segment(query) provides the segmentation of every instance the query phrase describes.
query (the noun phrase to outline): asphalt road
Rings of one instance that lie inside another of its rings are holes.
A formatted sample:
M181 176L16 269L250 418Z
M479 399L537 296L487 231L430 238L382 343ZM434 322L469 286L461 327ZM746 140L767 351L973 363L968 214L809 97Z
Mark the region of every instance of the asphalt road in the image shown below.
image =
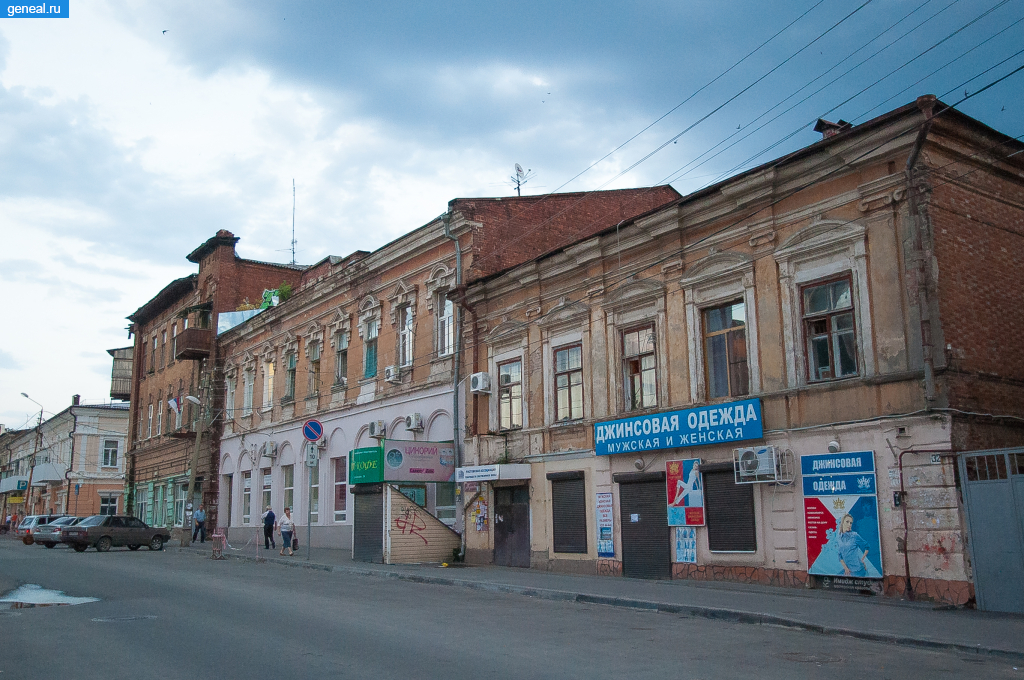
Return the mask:
M776 679L1014 678L1024 680L1024 671L1003 660L903 648L840 637L599 606L591 606L233 560L215 561L192 553L113 550L106 554L42 548L0 539L0 594L27 583L101 601L81 605L0 610L0 679L173 679L404 678L506 678L519 680L539 678Z

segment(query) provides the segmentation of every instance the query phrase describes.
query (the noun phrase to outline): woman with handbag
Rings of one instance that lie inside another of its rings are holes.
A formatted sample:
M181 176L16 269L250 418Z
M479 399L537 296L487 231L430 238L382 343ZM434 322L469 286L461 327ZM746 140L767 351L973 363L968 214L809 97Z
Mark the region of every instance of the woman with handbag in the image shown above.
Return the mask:
M284 555L284 550L287 546L289 556L293 555L292 543L292 539L294 532L294 522L291 516L289 507L285 507L283 515L279 521L279 527L282 537L282 548L279 554Z

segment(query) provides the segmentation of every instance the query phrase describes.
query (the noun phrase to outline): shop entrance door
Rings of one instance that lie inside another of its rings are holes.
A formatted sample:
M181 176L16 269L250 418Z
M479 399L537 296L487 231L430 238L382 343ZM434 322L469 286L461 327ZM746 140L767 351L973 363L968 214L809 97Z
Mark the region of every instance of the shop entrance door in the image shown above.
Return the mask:
M977 603L980 610L1024 613L1024 449L1003 449L972 452L961 455L958 462L969 531L969 542Z
M494 530L495 547L494 552L494 561L496 565L514 567L530 567L529 495L528 486L495 487Z
M667 508L665 472L649 473L622 473L614 475L614 480L619 484L620 518L622 549L623 575L627 577L655 579L671 578L671 558Z
M354 502L353 531L353 561L383 563L383 543L384 539L383 520L383 485L379 484L357 484L352 487Z

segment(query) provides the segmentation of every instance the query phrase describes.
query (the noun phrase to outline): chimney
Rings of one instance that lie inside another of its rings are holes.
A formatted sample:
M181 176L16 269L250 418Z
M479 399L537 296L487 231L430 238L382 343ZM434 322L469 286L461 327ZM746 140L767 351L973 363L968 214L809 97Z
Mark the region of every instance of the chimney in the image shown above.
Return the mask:
M837 122L832 122L819 118L814 128L814 132L821 132L823 140L829 138L851 127L850 123L841 119Z
M80 405L80 395L77 394L72 396L72 406L76 406Z

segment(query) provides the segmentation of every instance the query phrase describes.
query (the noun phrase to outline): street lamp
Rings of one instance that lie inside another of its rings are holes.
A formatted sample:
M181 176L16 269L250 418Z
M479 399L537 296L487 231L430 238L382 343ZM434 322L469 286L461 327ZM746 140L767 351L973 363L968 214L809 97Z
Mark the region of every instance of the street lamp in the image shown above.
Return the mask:
M192 524L192 500L194 495L196 472L198 464L202 433L204 422L203 405L200 399L192 395L186 395L185 400L200 408L199 417L197 421L195 445L192 454L190 464L189 480L183 515L183 528L184 532L181 542L182 547L188 547L191 543L193 529Z
M41 442L41 425L43 417L44 407L38 402L33 399L26 393L22 392L21 395L27 399L40 407L40 410L37 422L35 445L30 468L30 472L26 491L25 506L26 514L30 514L34 507L30 507L30 503L32 496L32 481L37 457Z

